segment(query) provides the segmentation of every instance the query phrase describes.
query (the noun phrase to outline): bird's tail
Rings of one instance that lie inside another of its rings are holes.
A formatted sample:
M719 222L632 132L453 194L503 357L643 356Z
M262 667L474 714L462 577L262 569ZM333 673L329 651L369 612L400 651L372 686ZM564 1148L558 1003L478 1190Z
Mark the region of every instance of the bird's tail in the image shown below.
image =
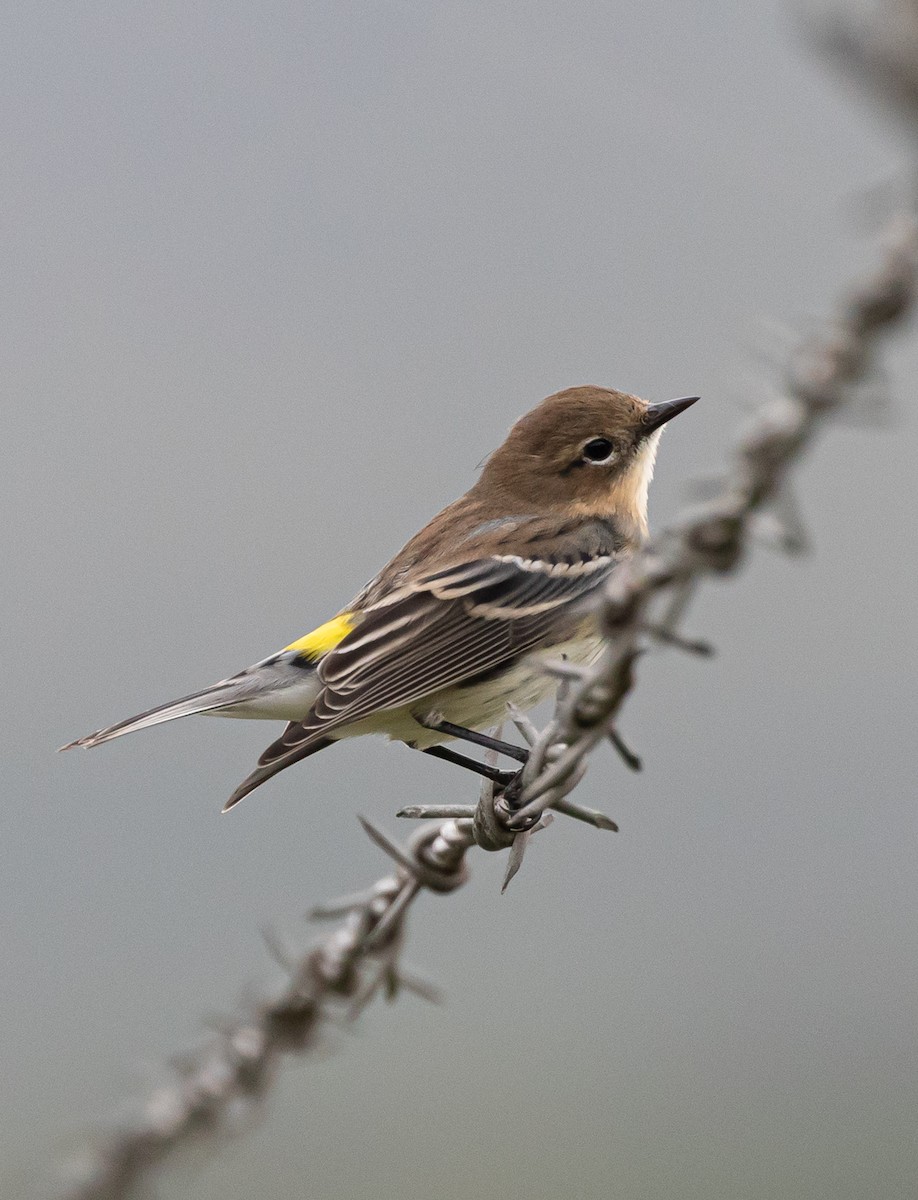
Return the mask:
M233 702L233 691L227 683L215 685L193 694L153 708L78 739L60 748L65 751L77 747L90 748L99 745L124 735L189 715L211 712Z
M208 714L246 718L285 720L300 718L307 712L318 688L315 669L295 665L285 656L274 656L237 675L196 692L148 710L78 739L60 748L66 750L77 747L91 748L127 734L193 714Z
M317 737L293 751L276 758L272 757L272 752L280 741L271 745L260 757L256 768L233 793L224 805L222 811L227 812L253 791L279 772L334 743L335 739L330 737Z

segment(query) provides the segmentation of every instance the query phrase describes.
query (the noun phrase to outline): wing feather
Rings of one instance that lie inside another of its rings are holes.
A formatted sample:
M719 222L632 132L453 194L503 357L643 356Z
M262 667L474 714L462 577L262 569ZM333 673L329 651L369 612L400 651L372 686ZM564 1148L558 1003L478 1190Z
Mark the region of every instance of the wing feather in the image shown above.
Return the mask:
M325 657L318 668L322 689L305 721L290 726L259 760L267 766L300 756L314 742L377 711L399 708L523 656L545 641L560 640L575 627L590 598L602 584L615 562L611 554L573 562L528 560L512 557L491 556L425 575L364 613L360 626Z

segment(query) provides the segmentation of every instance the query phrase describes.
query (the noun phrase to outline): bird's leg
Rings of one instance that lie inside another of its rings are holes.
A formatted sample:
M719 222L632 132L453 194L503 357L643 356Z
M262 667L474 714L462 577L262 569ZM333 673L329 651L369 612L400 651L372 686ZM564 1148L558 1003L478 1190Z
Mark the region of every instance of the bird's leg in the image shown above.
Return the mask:
M492 781L503 791L517 776L519 772L504 771L461 754L446 747L440 746L427 747L422 752L471 771Z
M527 762L529 755L528 750L480 732L456 725L439 717L439 713L427 718L415 718L423 727L450 737L469 742L491 750L522 763Z

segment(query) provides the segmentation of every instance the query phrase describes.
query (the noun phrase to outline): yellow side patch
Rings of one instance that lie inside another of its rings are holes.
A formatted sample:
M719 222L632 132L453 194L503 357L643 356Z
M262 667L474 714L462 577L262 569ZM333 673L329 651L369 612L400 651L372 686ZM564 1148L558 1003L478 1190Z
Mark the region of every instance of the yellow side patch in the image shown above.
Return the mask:
M311 660L316 661L335 648L355 627L357 622L354 614L345 613L337 616L291 644L285 647L285 651L293 651Z

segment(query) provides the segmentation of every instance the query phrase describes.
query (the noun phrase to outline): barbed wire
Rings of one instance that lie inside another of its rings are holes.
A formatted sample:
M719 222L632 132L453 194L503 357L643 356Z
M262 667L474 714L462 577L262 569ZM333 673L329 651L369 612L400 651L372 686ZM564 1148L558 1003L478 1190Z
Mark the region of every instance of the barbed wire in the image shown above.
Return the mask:
M604 638L601 656L587 668L561 661L546 667L560 679L554 715L541 731L512 707L508 716L528 746L528 760L509 786L484 781L476 805L411 806L397 816L425 821L401 844L361 817L366 832L394 866L371 887L314 909L312 916L341 921L303 955L292 955L272 938L268 944L286 972L279 990L254 1002L242 1016L225 1021L208 1044L179 1061L169 1082L152 1093L133 1120L95 1140L69 1168L61 1193L65 1200L127 1200L158 1165L184 1146L240 1127L239 1114L258 1104L270 1089L283 1056L309 1050L326 1023L354 1019L379 993L393 1001L403 989L434 1000L437 990L407 969L402 960L407 912L423 890L447 895L469 880L468 855L474 849L509 852L504 888L520 868L531 835L547 827L555 812L611 832L618 828L611 818L569 798L586 771L588 758L597 745L610 739L631 768L639 764L615 731L618 714L635 681L634 665L650 639L700 655L711 648L684 635L681 624L698 584L707 576L732 574L757 540L793 552L807 541L788 473L820 428L846 407L875 403L866 393L882 340L914 305L918 275L918 222L913 214L901 214L886 229L878 266L843 295L820 332L802 342L737 443L726 471L706 487L708 495L612 574L595 614ZM871 40L869 54L855 56L849 36L844 51L862 70L883 71L879 39ZM918 21L911 82L918 96ZM901 80L908 57L896 46L896 67Z

